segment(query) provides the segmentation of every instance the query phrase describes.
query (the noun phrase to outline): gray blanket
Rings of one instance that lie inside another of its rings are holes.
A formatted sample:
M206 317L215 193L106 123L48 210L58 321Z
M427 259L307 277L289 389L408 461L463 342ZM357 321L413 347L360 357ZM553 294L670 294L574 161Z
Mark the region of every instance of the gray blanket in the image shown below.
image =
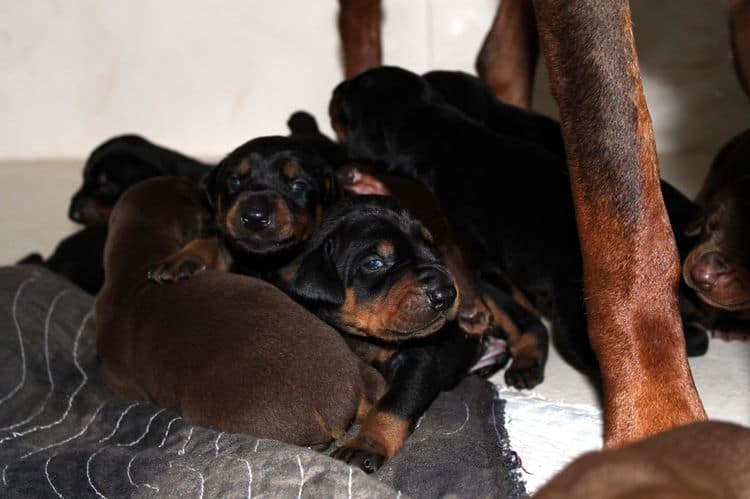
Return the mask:
M239 434L226 434L188 424L177 415L153 404L128 402L115 397L102 382L96 355L91 296L42 268L20 266L0 268L0 497L64 497L69 498L141 496L176 497L392 497L520 497L526 493L519 479L503 425L503 402L497 399L493 385L472 376L455 389L439 396L399 454L375 475L370 476L313 450Z

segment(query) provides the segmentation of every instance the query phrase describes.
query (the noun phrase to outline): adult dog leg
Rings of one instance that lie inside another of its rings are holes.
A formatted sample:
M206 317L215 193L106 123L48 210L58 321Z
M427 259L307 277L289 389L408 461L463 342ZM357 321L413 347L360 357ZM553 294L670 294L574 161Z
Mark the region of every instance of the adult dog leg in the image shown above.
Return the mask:
M475 64L478 74L493 90L496 96L502 101L525 108L530 107L535 71L539 53L538 38L533 8L531 0L501 0L492 26L486 37Z
M589 336L600 365L605 399L605 445L618 446L667 429L706 418L689 369L677 299L680 268L674 239L663 202L651 122L642 88L633 37L629 6L627 0L533 0L542 47L550 76L551 88L559 106L582 252Z
M346 79L349 79L364 71L381 65L382 58L381 41L381 0L339 0L340 7L338 19L339 34L342 45Z

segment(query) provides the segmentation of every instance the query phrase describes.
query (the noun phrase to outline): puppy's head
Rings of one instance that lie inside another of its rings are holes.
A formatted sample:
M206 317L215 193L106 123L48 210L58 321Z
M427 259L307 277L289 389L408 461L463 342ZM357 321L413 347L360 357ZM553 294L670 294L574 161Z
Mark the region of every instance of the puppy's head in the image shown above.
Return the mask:
M332 125L340 142L347 145L351 156L360 158L379 159L387 150L387 132L398 129L402 115L413 107L429 102L433 99L433 93L425 80L417 74L397 67L383 66L367 71L338 85L333 92L329 107L329 113ZM358 150L366 146L368 150Z
M84 167L82 185L72 198L69 208L69 218L75 222L90 226L107 225L112 208L121 195L131 186L138 182L161 174L158 162L143 149L154 146L140 137L128 135L116 137L102 144L91 153Z
M254 139L232 152L203 179L202 184L206 197L214 212L215 222L230 246L239 251L257 255L277 254L293 248L308 239L319 222L323 211L337 196L335 179L329 166L319 156L296 141L287 137L274 136Z
M350 334L373 337L387 341L398 341L428 335L440 329L446 321L454 318L458 305L457 288L453 278L440 260L430 234L414 217L396 205L392 199L382 196L357 196L341 202L328 213L304 251L292 264L286 278L290 294L335 327Z
M750 200L744 194L750 191L750 176L738 182L703 209L686 231L687 236L698 238L698 242L686 259L683 266L683 275L686 283L696 291L703 301L714 307L733 311L750 309Z

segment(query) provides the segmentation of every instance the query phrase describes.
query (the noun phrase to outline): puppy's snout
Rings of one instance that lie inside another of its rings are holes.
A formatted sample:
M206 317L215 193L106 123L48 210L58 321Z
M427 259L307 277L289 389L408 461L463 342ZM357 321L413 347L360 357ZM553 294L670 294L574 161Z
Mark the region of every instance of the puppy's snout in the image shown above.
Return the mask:
M419 275L419 278L431 307L437 311L444 311L450 309L453 305L457 296L457 292L452 279L446 271L441 269L431 267L422 270Z
M703 255L693 267L691 271L691 276L695 284L701 289L705 291L712 289L719 277L729 272L729 266L725 259L720 254L715 252L711 252Z

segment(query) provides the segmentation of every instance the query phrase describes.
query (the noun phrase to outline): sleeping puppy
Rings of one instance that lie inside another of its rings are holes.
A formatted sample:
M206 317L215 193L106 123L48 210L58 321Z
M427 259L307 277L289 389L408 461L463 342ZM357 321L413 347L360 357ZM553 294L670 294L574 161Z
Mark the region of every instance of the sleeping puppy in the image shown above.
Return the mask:
M339 333L302 308L275 287L254 278L222 272L207 271L178 286L157 286L143 278L145 271L200 233L210 216L201 199L200 186L186 179L164 177L145 181L126 192L113 211L105 255L106 282L95 303L97 350L106 383L117 395L126 399L151 401L180 413L189 423L227 432L240 433L323 449L343 435L354 418L362 418L384 391L383 377L353 354Z
M456 108L468 116L494 131L508 136L515 137L545 148L550 152L564 158L565 153L561 130L559 123L548 117L530 110L517 107L500 101L486 83L473 75L459 71L445 71L439 70L426 73L422 76L433 91L447 104ZM434 99L439 104L440 100Z
M565 158L529 142L494 132L451 106L436 103L435 92L425 80L414 73L395 67L379 67L342 83L334 91L330 107L332 125L351 158L377 166L382 171L410 177L424 182L435 194L458 239L465 242L473 262L489 262L506 272L523 290L537 300L549 303L547 311L553 322L555 344L563 357L579 370L596 375L596 361L588 341L582 287L582 262Z
M746 340L750 334L750 131L744 131L725 146L714 161L697 199L701 208L686 232L694 241L694 248L686 258L683 267L683 276L688 285L695 290L700 298L713 309L713 320L709 327L721 338Z
M117 200L128 188L136 183L151 177L170 175L187 177L197 181L207 172L210 166L176 152L152 143L142 137L135 135L122 135L110 139L98 146L87 159L83 173L83 184L72 198L69 209L69 218L73 221L87 226L106 225L112 208Z
M479 337L464 334L453 321L460 300L454 280L440 259L431 234L423 225L390 198L383 196L356 196L340 202L328 212L301 254L282 273L281 286L295 299L344 334L353 350L383 373L388 384L387 392L365 418L357 435L334 453L336 457L371 473L398 451L421 415L441 390L452 388L484 352Z
M267 278L293 258L318 224L323 212L337 197L337 188L332 170L323 158L303 143L292 137L271 136L253 139L232 152L207 174L202 183L205 199L212 212L212 219L200 236L150 271L149 278L159 283L184 279L207 268L222 269L263 278Z

